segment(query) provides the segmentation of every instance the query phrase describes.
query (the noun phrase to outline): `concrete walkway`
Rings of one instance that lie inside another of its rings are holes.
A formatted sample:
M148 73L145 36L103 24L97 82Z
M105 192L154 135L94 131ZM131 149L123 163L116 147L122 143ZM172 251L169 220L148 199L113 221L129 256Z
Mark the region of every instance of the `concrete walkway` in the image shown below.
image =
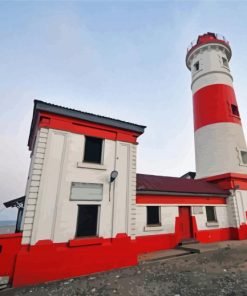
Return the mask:
M241 246L246 246L247 249L247 240L241 241L229 240L231 241L225 241L214 243L209 243L205 244L201 243L188 244L188 245L182 247L182 249L177 249L163 250L150 253L146 253L139 256L138 259L139 263L147 263L155 261L161 261L170 259L175 258L181 256L186 256L191 255L195 253L202 253L211 252L220 249L236 247ZM198 252L196 252L190 251L193 249Z

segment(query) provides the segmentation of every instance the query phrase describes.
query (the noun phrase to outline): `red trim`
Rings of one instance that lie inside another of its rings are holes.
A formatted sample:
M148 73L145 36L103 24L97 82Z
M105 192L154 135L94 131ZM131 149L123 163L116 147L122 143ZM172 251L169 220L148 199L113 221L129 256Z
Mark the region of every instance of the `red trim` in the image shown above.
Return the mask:
M22 233L21 232L17 233L12 233L4 234L0 234L0 240L5 239L22 238L20 237L22 237Z
M182 204L180 205L187 204L191 205L194 204L226 204L226 199L223 197L209 196L211 197L193 196L172 196L142 195L137 195L136 199L136 203L139 204Z
M94 123L82 120L74 119L75 118L66 117L44 112L40 112L40 121L38 127L43 127L72 132L72 133L76 133L80 134L108 139L116 141L122 141L132 143L136 143L137 138L140 134L130 131L101 124Z
M233 88L227 85L221 84L213 84L202 88L196 92L193 96L194 120L194 126L195 130L207 125L222 122L229 122L238 124L242 124L240 118L232 114L231 108L231 104L237 105L234 90Z
M233 173L224 173L226 174L222 174L214 176L213 176L202 178L200 179L205 179L207 181L211 181L220 179L224 179L229 177L232 178L247 179L247 174Z
M98 245L102 244L104 240L103 238L98 238L98 237L96 238L85 238L70 240L69 242L69 246L72 247L82 246L93 245Z
M230 49L229 42L227 41L218 39L208 35L209 34L206 34L199 36L197 41L195 45L193 45L187 52L186 59L186 61L188 57L192 52L193 51L201 46L206 44L217 43L225 45L229 50L231 53L231 47Z
M236 189L247 190L247 174L229 173L224 174L220 175L204 178L201 179L217 184L220 188L225 189Z

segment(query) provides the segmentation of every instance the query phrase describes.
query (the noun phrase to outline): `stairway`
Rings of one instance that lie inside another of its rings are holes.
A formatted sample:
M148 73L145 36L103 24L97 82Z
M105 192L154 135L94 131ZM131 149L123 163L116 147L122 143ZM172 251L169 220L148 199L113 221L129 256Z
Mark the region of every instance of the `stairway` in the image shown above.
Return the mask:
M195 244L198 244L199 242L199 241L193 238L189 238L191 239L185 239L180 241L176 248L177 249L187 251L192 254L195 253L200 253L200 249L199 248L195 248ZM194 246L191 246L192 245Z

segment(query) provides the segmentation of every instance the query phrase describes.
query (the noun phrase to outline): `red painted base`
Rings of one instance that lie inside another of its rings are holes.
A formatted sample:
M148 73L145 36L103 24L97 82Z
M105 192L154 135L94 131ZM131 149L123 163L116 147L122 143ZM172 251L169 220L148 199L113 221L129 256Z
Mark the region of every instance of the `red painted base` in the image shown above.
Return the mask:
M136 237L136 243L137 253L139 254L169 249L175 248L178 243L177 236L174 234L163 234L159 235L152 235L142 236Z
M48 241L44 244L37 244L34 246L23 246L17 256L13 281L13 286L16 287L33 284L73 277L109 270L122 267L132 266L137 264L137 255L135 246L135 242L130 239L126 234L119 234L115 239L102 239L100 244L84 244L77 247L75 245L71 246L65 243L53 243Z
M0 276L3 275L7 276L12 277L14 272L15 264L16 257L21 248L21 244L22 234L20 233L14 234L16 233L12 234L8 234L0 235Z
M2 248L0 255L0 275L7 275L11 278L13 287L16 287L40 283L48 281L59 280L119 268L137 265L137 259L139 254L174 248L178 244L181 239L181 220L177 216L175 226L175 233L156 235L138 236L135 240L131 240L126 234L118 234L116 238L111 239L97 238L72 240L66 243L54 243L48 240L40 241L34 246L25 245L21 247L21 234L0 235L0 245ZM192 217L192 229L193 237L203 243L208 243L234 239L247 239L247 225L241 225L239 229L233 228L229 228L205 230L198 230L197 227L195 217Z

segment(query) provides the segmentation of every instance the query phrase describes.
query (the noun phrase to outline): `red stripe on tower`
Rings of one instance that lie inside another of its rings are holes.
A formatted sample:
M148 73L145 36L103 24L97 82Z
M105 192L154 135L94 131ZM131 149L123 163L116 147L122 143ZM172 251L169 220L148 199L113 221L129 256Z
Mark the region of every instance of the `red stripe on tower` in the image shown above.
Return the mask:
M202 88L196 92L193 96L194 118L194 124L195 130L207 125L222 122L229 122L234 123L241 124L239 113L234 91L232 87L228 85L222 84L214 84Z

